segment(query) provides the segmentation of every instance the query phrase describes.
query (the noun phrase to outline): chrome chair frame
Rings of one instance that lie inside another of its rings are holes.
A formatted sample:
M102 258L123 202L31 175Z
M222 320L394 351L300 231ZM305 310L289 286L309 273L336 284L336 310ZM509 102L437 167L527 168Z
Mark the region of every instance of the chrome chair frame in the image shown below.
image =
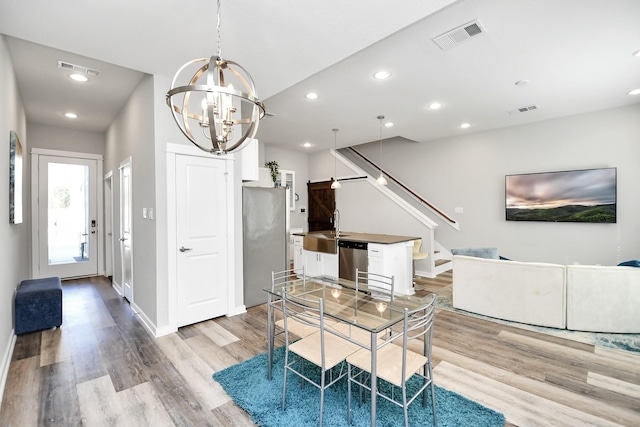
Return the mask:
M331 327L325 323L324 302L323 298L311 300L298 295L292 295L283 290L281 301L284 318L285 352L282 403L282 411L286 406L287 372L291 372L313 385L320 390L320 408L319 425L322 426L324 397L324 391L339 380L347 376L346 358L358 350L359 346L349 342L326 330ZM291 341L287 323L292 319L299 323L310 327L317 328L317 332L294 342ZM307 360L321 368L319 379L310 378L305 372L304 363ZM307 353L311 347L314 358ZM319 341L319 361L316 350ZM332 360L327 360L328 353Z
M423 407L426 407L428 400L427 388L431 386L433 418L433 425L437 425L435 394L435 389L433 381L432 362L432 347L435 310L435 293L430 301L426 306L411 311L405 308L404 313L402 337L401 369L400 386L395 385L389 380L385 378L384 367L378 365L377 374L378 380L383 380L390 383L392 392L390 396L381 392L376 384L376 394L393 403L403 408L405 427L408 427L408 407L421 393L423 397ZM362 349L347 359L348 365L348 421L351 425L351 389L352 383L360 386L360 397L363 389L371 391L369 378L370 365L367 372L366 368L356 366L351 363L360 356L363 361L369 360L368 350ZM423 337L423 354L426 358L426 362L421 365L415 373L411 372L407 373L407 355L413 351L408 348L408 341ZM406 385L407 380L415 375L421 377L423 382L420 388L408 398ZM386 350L398 354L398 346L390 341L377 351L379 360L383 358L382 353ZM401 402L396 399L393 392L398 386L401 390Z

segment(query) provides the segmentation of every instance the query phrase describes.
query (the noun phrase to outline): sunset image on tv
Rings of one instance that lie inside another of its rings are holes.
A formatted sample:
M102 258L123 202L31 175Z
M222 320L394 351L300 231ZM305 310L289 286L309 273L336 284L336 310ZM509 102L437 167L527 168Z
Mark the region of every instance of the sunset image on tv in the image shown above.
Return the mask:
M602 223L616 223L616 168L597 169L527 174L507 175L505 180L506 204L506 220L511 221L579 222Z

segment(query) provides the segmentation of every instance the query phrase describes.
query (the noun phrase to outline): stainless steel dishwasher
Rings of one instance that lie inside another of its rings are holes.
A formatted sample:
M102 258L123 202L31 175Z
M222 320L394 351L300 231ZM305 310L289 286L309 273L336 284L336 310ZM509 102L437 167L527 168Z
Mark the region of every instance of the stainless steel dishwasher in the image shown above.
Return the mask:
M368 271L368 244L365 242L360 242L344 240L338 240L339 254L339 277L350 280L355 281L356 269L363 271Z

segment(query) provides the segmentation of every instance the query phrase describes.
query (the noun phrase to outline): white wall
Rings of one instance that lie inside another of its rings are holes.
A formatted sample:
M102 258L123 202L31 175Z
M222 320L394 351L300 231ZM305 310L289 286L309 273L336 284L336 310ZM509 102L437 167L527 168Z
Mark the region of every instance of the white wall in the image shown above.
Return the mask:
M120 209L120 187L119 166L127 157L132 156L132 181L133 219L132 224L133 240L133 302L143 311L145 316L153 322L157 322L156 243L156 231L155 220L142 218L142 208L156 208L155 154L154 117L154 77L146 75L141 81L106 133L104 172L113 171L114 207L114 234L119 233ZM114 261L114 281L122 285L120 252L117 246Z
M460 231L441 224L436 231L436 239L446 247L497 246L501 255L520 260L571 263L612 265L624 260L640 258L640 199L637 195L637 184L640 180L640 106L636 105L447 139L428 143L400 143L383 148L385 155L381 166L440 209L460 222ZM504 177L508 174L583 169L616 166L618 174L617 224L505 222ZM360 182L343 185L343 193L336 196L337 206L341 210L342 230L368 230L397 234L422 235L424 230L407 215L402 213L370 186ZM313 169L309 179L326 179L334 173L325 151L310 156L310 165L324 164L324 170ZM379 157L377 144L359 147L375 160ZM463 207L464 213L454 214L455 207Z
M30 163L28 154L30 146L26 130L26 118L24 108L19 94L12 62L4 37L0 34L0 105L0 173L0 242L0 299L1 303L0 310L0 400L2 394L11 357L12 344L15 336L13 314L14 290L21 280L28 279L30 260L28 245L30 221L29 190L29 169ZM14 225L9 223L9 143L11 129L17 133L23 148L23 223Z
M296 211L291 211L290 224L290 228L302 228L306 231L308 228L307 220L308 206L308 195L307 186L309 165L308 160L309 157L307 153L298 151L284 149L279 147L265 145L264 150L264 160L260 160L260 166L263 167L265 162L274 160L278 161L280 170L291 170L295 171L295 191L298 195L299 199L296 203ZM306 212L301 212L302 208Z
M86 153L104 155L105 149L105 134L101 132L94 132L62 128L59 127L28 122L27 126L29 134L31 148L39 148L65 151Z

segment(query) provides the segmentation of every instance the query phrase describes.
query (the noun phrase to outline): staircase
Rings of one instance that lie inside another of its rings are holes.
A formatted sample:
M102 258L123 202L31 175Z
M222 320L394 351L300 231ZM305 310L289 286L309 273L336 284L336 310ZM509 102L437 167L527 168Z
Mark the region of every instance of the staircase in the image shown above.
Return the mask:
M459 230L459 224L440 210L424 199L404 184L385 171L351 146L337 150L330 150L331 154L354 170L379 191L399 206L425 226L425 233L422 237L422 246L420 250L430 255L416 265L416 275L426 277L433 278L442 273L452 269L452 253L435 240L435 231L440 224L445 224ZM388 185L384 186L377 185L375 179L382 172L387 179Z

